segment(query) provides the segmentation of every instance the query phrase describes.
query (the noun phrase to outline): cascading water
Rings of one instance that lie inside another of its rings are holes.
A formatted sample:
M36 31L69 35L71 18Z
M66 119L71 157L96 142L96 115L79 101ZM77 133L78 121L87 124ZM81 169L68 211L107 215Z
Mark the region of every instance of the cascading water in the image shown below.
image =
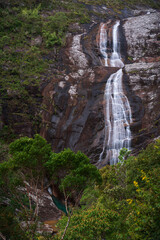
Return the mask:
M102 23L101 25L100 34L100 39L99 44L100 42L99 48L100 46L100 51L103 57L105 62L105 66L108 66L108 62L107 47L107 37L106 24Z
M116 67L123 68L124 65L121 59L120 53L119 51L118 36L118 28L120 24L120 23L118 20L115 25L113 27L113 50L110 61L110 66L112 67Z
M124 148L130 149L131 143L131 137L130 124L132 121L131 108L128 100L124 93L122 84L123 74L122 69L124 65L121 59L118 43L118 28L121 22L117 21L113 28L113 52L109 61L111 67L116 67L120 68L118 71L110 76L106 84L104 97L106 102L105 109L105 137L103 145L103 149L100 155L99 161L102 161L103 159L107 159L111 165L118 163L118 156L121 148L126 147ZM103 28L103 25L100 26ZM100 44L101 47L101 42ZM107 51L107 46L106 49ZM104 65L107 66L109 65ZM100 40L101 41L101 37Z

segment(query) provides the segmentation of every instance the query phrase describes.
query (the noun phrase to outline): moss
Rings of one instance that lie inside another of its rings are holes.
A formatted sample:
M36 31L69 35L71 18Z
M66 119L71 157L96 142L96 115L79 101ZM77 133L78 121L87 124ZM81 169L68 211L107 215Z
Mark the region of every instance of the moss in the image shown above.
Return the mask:
M138 74L139 72L139 70L133 70L128 72L130 73L128 74Z
M131 61L133 61L133 57L129 56L128 55L128 60Z
M148 129L145 128L143 128L139 130L139 134L141 134L141 133L146 131Z
M159 42L160 38L160 34L157 35L157 39Z

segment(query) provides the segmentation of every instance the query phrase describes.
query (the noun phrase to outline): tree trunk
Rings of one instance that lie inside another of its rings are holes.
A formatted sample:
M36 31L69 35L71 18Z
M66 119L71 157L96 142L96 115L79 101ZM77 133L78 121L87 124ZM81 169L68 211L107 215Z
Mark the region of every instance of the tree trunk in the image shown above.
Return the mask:
M4 240L6 240L6 238L0 231L0 237Z
M66 233L67 229L68 228L71 217L71 216L72 215L68 216L68 220L63 234L61 240L63 240Z
M71 213L69 213L68 209L68 205L67 201L68 199L68 195L67 197L64 189L64 188L63 186L63 191L65 199L65 203L66 211L68 216L68 220L64 231L62 236L61 240L63 240L65 235L70 222L71 217Z

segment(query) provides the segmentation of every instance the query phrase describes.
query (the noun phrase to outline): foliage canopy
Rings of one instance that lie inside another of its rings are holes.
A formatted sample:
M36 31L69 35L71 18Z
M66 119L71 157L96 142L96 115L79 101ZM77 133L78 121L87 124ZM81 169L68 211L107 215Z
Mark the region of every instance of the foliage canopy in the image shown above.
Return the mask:
M82 209L74 212L72 219L70 227L69 227L66 235L66 239L71 239L70 236L76 235L77 239L97 239L126 240L130 239L134 240L138 240L142 239L147 240L160 240L160 234L159 224L160 220L160 174L159 176L160 169L160 140L157 140L155 144L151 144L136 157L132 156L114 166L106 166L100 170L102 178L102 185L94 187L91 186L85 190L84 194L81 199ZM59 221L60 231L64 228L66 220L65 218ZM100 211L103 210L104 219L100 220L98 215L94 211ZM108 220L103 221L107 215L104 214L112 214L109 223ZM110 223L111 220L111 226L107 229L105 224ZM88 228L83 225L83 220ZM127 154L124 149L122 153ZM93 211L95 215L90 215ZM103 224L103 228L99 227Z
M90 183L94 184L96 182L101 184L101 177L98 169L90 163L89 159L84 154L80 152L75 153L69 149L66 149L59 153L53 153L50 145L40 135L36 134L33 138L23 137L12 142L9 147L9 157L4 161L0 163L0 199L2 203L0 206L1 213L0 214L0 231L6 236L11 237L11 232L9 224L15 226L12 231L13 231L12 239L17 239L14 237L20 233L23 239L31 239L35 236L38 212L38 205L41 198L41 193L49 187L52 184L56 185L61 190L65 197L66 195L75 199L79 193L80 197L84 190ZM33 222L33 225L28 225L23 229L21 226L21 221ZM34 192L34 204L31 200L31 196ZM6 215L9 211L10 215ZM2 220L6 218L5 222ZM47 180L47 186L46 183L46 178ZM74 201L79 201L79 199Z

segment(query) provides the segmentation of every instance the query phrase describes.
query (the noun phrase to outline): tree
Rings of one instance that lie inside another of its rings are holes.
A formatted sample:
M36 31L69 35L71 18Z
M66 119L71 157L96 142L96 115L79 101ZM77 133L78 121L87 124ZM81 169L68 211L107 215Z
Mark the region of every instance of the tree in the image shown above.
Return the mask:
M8 239L16 239L18 238L20 240L27 239L25 235L23 230L21 228L19 220L19 214L21 211L21 215L25 213L25 216L29 216L30 212L27 203L28 203L28 199L26 195L19 191L19 187L23 187L23 182L20 176L19 176L12 170L12 166L9 162L6 162L0 163L0 231L5 240L5 236Z
M68 200L77 207L81 196L85 188L90 184L101 182L101 177L98 169L90 163L89 159L81 152L74 153L69 148L59 153L53 153L50 145L39 135L35 135L34 138L23 137L14 141L14 142L10 144L9 149L10 158L0 164L0 187L1 185L0 197L3 203L9 201L10 207L12 202L13 204L12 219L23 232L24 234L23 239L33 239L35 235L39 204L42 192L50 187L55 186L58 188L62 195L65 202L66 210L68 215L68 219L70 220L71 214L71 204L68 208ZM23 220L26 224L26 233L20 225ZM10 233L7 235L7 230L2 229L2 234L3 234L10 237ZM3 214L7 208L4 206L1 217L3 223ZM32 195L34 195L34 200L35 204L33 204L33 199ZM32 221L33 223L32 227L29 226Z
M99 171L95 166L90 163L90 161L87 156L79 151L75 153L69 149L65 149L65 150L59 153L53 153L51 159L45 163L45 165L46 169L49 174L50 181L52 179L62 193L73 199L76 204L79 202L79 198L81 195L84 189L90 184L94 182L99 183L101 183L101 177Z
M10 153L12 157L10 160L13 166L13 170L17 170L16 171L22 178L26 188L29 200L30 208L32 210L31 203L30 193L31 189L35 193L36 197L36 205L34 213L35 216L38 216L38 204L41 192L43 192L46 187L44 184L44 182L46 174L44 166L44 163L48 161L50 158L52 154L51 145L47 144L46 140L41 137L40 135L36 134L34 138L34 139L26 137L22 138L19 139L10 144ZM41 188L41 191L37 190Z
M46 175L45 169L43 165L48 161L51 156L52 152L51 147L41 136L35 135L34 139L26 137L21 138L17 140L10 144L9 149L10 158L6 161L0 164L0 188L1 186L0 196L2 203L4 203L1 207L1 220L3 223L3 214L8 211L10 211L10 219L12 215L12 222L16 223L19 229L21 227L21 223L20 225L19 218L21 221L25 221L26 225L25 229L32 238L35 232L38 213L39 201L41 195L45 188L47 188L44 183ZM9 231L4 226L2 230L2 234L5 230L4 234ZM35 203L34 205L31 197L33 193L35 197ZM21 234L24 240L26 238ZM9 208L7 202L7 201L9 201ZM31 222L33 224L31 227Z
M58 186L59 189L63 194L65 202L66 209L68 217L68 221L65 229L61 239L63 239L66 233L67 228L68 228L72 213L71 208L69 211L68 208L68 199L72 199L72 203L74 203L74 206L78 206L81 197L84 190L87 186L91 184L96 183L100 184L101 182L101 177L99 171L95 166L91 164L87 156L79 151L75 153L69 149L65 149L65 150L59 153L53 153L51 158L45 165L50 175L50 179L52 179L54 183Z

